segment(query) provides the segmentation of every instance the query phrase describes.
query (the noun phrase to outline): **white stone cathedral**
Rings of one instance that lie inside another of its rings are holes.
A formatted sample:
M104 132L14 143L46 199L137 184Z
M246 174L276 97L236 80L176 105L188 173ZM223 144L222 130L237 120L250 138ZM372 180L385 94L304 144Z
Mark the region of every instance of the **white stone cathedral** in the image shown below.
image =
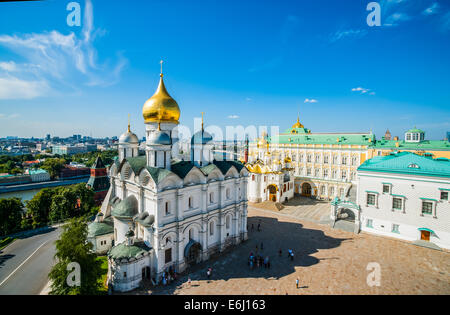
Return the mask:
M109 264L108 280L114 290L123 292L132 290L138 287L145 278L158 283L174 271L182 272L190 265L206 260L212 255L222 251L229 246L247 239L247 191L248 172L242 163L235 161L215 161L212 152L212 138L203 128L191 138L191 161L178 161L173 149L178 140L177 127L179 123L180 111L177 103L166 91L162 73L157 91L144 105L143 109L146 131L146 155L139 155L139 139L129 128L119 139L119 156L110 169L111 186L97 218L88 228L88 238L94 245L94 250L99 253L107 253Z

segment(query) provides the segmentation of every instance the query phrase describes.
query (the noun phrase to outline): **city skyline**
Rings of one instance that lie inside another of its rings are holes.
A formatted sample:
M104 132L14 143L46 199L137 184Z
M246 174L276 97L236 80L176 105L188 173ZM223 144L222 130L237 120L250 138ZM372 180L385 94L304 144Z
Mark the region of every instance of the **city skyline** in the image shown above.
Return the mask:
M81 27L67 26L67 2L2 3L0 42L0 108L1 136L42 137L49 134L66 137L76 134L91 135L95 138L118 136L125 131L130 113L132 129L141 139L144 135L144 122L141 114L143 104L156 90L160 70L159 61L164 60L165 83L169 92L179 104L181 111L180 123L193 129L195 119L205 112L205 125L279 126L281 132L293 125L299 113L302 124L314 132L374 132L380 139L388 128L394 136L403 137L404 132L415 126L424 130L428 139L442 139L450 128L450 95L448 91L450 62L446 57L450 51L450 6L442 1L379 1L382 8L382 26L370 28L366 22L368 2L354 1L345 4L316 2L267 3L263 8L256 1L217 3L191 2L187 4L178 1L145 3L131 2L125 6L115 3L80 1L82 12Z

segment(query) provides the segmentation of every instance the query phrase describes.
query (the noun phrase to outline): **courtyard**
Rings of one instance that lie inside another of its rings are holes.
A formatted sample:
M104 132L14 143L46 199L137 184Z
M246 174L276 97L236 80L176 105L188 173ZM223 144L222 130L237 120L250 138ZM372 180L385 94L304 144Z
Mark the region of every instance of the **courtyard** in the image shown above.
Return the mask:
M285 213L249 207L249 239L245 242L229 249L217 257L193 267L188 273L192 284L188 284L188 274L183 274L172 284L165 286L151 287L132 292L132 294L229 295L254 295L277 294L283 295L342 294L450 294L450 257L448 251L438 251L413 245L402 241L362 233L357 235L352 233L334 229L324 224L319 224L313 220L299 219L295 218L295 213ZM269 256L271 268L256 267L251 270L247 263L250 252L260 254L264 257ZM368 263L378 263L381 268L380 286L368 286L367 279L372 270L367 270ZM288 258L287 249L292 249L295 255L293 261ZM208 280L206 272L210 266L213 274ZM299 279L300 289L296 289L296 279ZM257 224L261 224L261 231L257 231ZM318 213L314 213L314 217L318 218ZM278 256L281 248L282 255Z

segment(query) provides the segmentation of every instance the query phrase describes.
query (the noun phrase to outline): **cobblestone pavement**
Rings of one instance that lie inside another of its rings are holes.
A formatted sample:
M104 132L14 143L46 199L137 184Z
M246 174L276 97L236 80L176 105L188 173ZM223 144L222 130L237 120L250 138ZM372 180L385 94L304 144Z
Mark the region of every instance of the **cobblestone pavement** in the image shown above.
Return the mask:
M314 199L302 197L296 197L282 204L283 208L282 210L274 210L276 209L272 202L256 203L249 203L249 207L273 211L277 213L285 214L290 215L294 217L299 219L306 220L314 222L320 222L324 220L324 218L329 218L330 212L330 202L320 201Z
M308 221L295 219L290 216L249 208L249 225L254 224L254 231L249 230L249 240L227 251L217 258L196 266L190 273L192 281L191 285L187 285L187 275L183 275L176 283L165 287L159 286L150 291L133 292L135 294L189 294L224 295L307 294L450 294L450 253L446 251L442 252L416 246L406 242L362 233L357 235L347 232L332 229L328 226L318 224ZM248 269L247 260L250 252L256 252L256 245L262 255L270 257L271 269L260 268ZM381 287L369 287L366 280L370 272L365 269L370 262L378 262L381 267ZM286 254L289 248L295 252L294 261L290 261ZM206 276L207 267L212 267L213 271L210 281ZM257 223L261 221L262 231L256 231ZM295 282L298 277L301 289L297 289ZM283 256L278 257L278 251L281 247ZM261 251L261 241L264 247Z

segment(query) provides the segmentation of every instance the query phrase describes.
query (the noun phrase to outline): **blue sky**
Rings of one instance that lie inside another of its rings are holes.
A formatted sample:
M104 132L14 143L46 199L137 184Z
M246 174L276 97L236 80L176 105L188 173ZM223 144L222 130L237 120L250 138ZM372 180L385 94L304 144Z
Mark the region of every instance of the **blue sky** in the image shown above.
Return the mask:
M259 1L208 1L204 0L162 1L78 1L82 11L81 27L67 25L67 1L54 1L15 3L0 3L0 137L10 135L43 137L48 133L61 136L76 134L91 135L95 137L119 136L126 128L129 113L133 128L140 138L145 134L141 112L144 102L154 94L159 78L159 60L164 59L165 85L181 107L181 123L193 128L193 119L205 111L206 125L278 125L282 131L295 123L299 111L302 124L314 132L365 132L372 129L379 139L389 127L393 135L403 136L404 131L416 126L425 130L429 139L442 139L446 131L450 131L450 4L443 0L380 0L382 26L369 27L366 22L368 0L332 1Z

